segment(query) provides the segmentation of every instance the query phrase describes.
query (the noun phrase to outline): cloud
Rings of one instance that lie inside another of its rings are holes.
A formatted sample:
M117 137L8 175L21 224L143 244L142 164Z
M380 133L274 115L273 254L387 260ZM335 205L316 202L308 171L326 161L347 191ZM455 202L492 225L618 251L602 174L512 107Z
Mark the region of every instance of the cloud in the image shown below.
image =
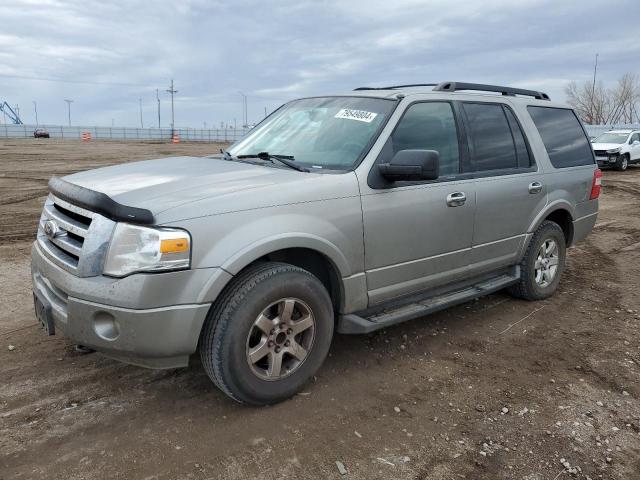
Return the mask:
M73 98L73 121L77 124L133 125L139 123L138 98L142 98L145 125L156 122L156 88L161 98L163 123L169 125L169 98L166 90L172 77L176 83L176 125L199 127L242 118L241 91L249 97L249 117L252 122L287 100L295 97L347 91L358 86L462 80L544 89L555 99L564 99L563 86L570 80L584 81L592 75L594 53L599 52L599 77L611 83L627 70L639 73L640 37L637 27L640 5L636 0L613 0L605 5L598 1L504 0L469 1L431 0L284 0L269 2L254 0L184 0L177 2L70 0L16 0L0 5L3 27L0 37L0 99L20 106L25 121L33 121L32 101L37 101L40 120L49 123L66 123L65 98ZM614 11L615 22L609 29L602 24Z

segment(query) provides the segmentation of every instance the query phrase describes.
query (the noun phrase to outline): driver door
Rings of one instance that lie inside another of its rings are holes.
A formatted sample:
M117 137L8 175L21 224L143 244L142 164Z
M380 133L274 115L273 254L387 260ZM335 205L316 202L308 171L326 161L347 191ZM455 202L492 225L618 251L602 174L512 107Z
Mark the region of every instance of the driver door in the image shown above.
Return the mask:
M466 147L459 132L453 103L444 101L427 101L409 105L382 150L368 177L360 180L363 215L366 277L370 306L401 296L444 285L464 277L468 271L472 241L476 198L474 180L462 174L462 165L466 160ZM380 184L376 179L378 163L389 162L395 153L405 149L437 150L440 156L440 175L437 180Z

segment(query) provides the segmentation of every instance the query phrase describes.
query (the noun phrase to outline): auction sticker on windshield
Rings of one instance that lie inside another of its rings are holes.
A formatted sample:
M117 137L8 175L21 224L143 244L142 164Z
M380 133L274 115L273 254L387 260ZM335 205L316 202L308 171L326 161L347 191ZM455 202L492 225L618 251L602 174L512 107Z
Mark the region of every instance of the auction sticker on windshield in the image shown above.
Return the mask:
M373 121L377 115L377 113L360 110L346 109L341 109L333 118L338 118L355 120L364 122L369 123Z

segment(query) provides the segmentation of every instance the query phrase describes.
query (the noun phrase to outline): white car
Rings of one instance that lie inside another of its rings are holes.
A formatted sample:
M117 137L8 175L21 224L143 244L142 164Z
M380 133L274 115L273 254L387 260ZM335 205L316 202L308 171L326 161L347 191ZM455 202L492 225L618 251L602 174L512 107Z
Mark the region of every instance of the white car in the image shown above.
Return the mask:
M602 134L593 140L592 145L596 158L599 167L612 167L618 170L622 171L626 170L629 164L640 163L640 130L613 130Z

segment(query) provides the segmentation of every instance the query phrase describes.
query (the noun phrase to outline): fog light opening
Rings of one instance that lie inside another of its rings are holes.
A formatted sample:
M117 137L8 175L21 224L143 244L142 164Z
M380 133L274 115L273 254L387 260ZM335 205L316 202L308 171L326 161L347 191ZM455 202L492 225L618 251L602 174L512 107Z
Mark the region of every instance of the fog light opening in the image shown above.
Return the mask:
M101 338L108 341L113 341L117 339L120 333L118 324L114 317L108 312L101 311L94 314L94 332Z

